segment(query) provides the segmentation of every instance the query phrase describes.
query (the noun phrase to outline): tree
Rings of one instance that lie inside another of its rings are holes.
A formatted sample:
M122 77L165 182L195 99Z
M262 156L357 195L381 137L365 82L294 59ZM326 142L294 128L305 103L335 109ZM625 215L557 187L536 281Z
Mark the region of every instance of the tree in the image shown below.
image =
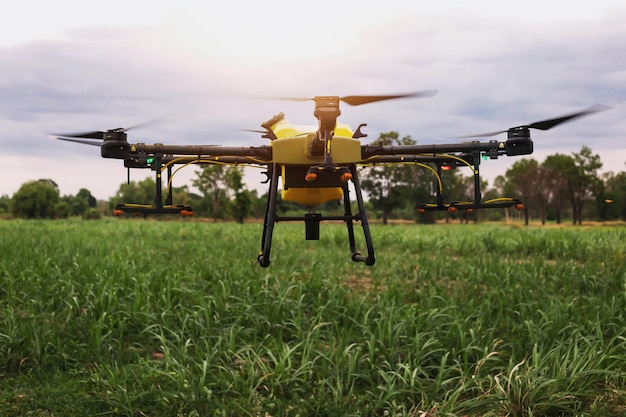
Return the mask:
M523 158L515 162L505 173L505 177L509 186L505 188L514 188L524 203L524 217L525 225L529 225L529 211L531 203L536 194L538 171L538 162L531 158Z
M586 199L591 196L597 196L600 190L601 182L596 172L603 166L599 155L593 153L589 147L583 146L580 152L573 154L576 169L572 171L570 178L570 196L573 214L573 224L581 224L582 220L583 206Z
M5 214L10 212L11 208L11 199L7 194L0 196L0 214Z
M64 196L56 203L55 208L55 216L58 218L66 218L70 217L71 213L71 208L69 202L68 204L67 198L74 198L71 196Z
M235 220L239 223L243 223L245 219L251 214L253 208L254 202L254 198L252 194L249 190L244 189L236 194L234 202L233 213Z
M42 179L34 181L25 182L12 197L12 214L17 217L28 218L54 218L56 213L55 211L56 205L59 200L59 192L57 184L53 181L48 179Z
M90 191L85 188L81 188L75 196L67 195L62 196L56 207L56 213L57 217L64 218L71 216L83 216L87 210L91 208L95 208L97 205L97 201Z
M136 204L155 204L155 196L156 184L153 178L148 177L143 180L138 182L132 181L129 183L122 183L115 195L109 202L109 208L112 209L115 205L124 203L125 204L129 203Z
M87 207L92 208L96 208L97 206L97 200L88 189L84 188L81 188L74 198L78 199L83 200L86 202Z
M230 183L231 187L235 193L235 197L232 206L232 212L235 219L238 223L243 223L246 217L250 215L252 211L254 203L254 196L244 187L243 178L243 172L239 169L231 170L230 177Z
M70 214L75 216L83 214L89 207L87 199L76 196L65 196L61 199L67 201L70 210Z
M604 175L604 189L602 194L598 196L597 202L599 211L600 218L603 220L611 220L621 218L622 220L626 220L626 172L621 171L617 174L610 172Z
M542 225L545 225L546 221L547 212L548 204L550 197L549 177L547 174L547 170L542 164L537 164L534 180L534 195L539 209L541 222Z
M229 166L218 164L208 164L203 166L200 170L196 171L197 177L191 182L202 194L205 199L211 201L212 215L214 220L224 217L221 208L223 202L228 202L230 191L235 190L237 186L241 190L242 178L242 174L239 167Z
M546 178L546 186L550 191L550 205L555 209L556 223L560 224L562 220L563 206L569 197L570 189L569 180L575 172L576 168L574 160L570 155L557 154L549 155L544 161L542 165L545 170L544 174Z

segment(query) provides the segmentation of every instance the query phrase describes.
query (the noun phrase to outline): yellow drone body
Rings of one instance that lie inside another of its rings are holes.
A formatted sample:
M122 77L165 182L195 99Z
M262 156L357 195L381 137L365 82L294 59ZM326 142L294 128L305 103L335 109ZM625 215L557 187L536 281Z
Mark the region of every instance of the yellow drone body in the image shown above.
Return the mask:
M312 166L324 164L324 155L313 155L311 151L311 142L316 139L315 127L304 127L291 125L284 118L271 127L277 139L271 142L273 157L273 161L281 166L282 186L282 200L291 201L307 206L314 206L328 202L342 199L343 193L341 185L334 183L321 186L316 182L308 182L304 180L307 171ZM353 132L347 124L337 124L334 133L332 140L328 142L333 156L333 162L337 164L347 164L356 163L361 160L361 145L360 140L352 138Z

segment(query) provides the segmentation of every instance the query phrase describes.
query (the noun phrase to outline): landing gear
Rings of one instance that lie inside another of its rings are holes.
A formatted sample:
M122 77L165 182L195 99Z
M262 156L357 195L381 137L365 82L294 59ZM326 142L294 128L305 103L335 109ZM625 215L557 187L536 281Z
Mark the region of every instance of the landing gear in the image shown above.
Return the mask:
M282 221L304 221L306 240L319 240L319 224L323 221L340 220L346 223L351 254L351 259L356 262L362 262L369 266L374 265L375 261L373 245L357 170L355 164L348 165L348 170L352 176L342 183L344 208L344 214L340 216L327 216L317 213L308 213L302 216L277 216L276 211L276 204L278 189L278 180L281 166L275 163L270 166L269 179L269 192L261 244L261 251L256 259L262 267L269 267L273 231L275 223ZM360 221L363 230L367 252L365 256L356 250L354 226L354 221ZM349 187L350 180L354 187L359 212L352 215Z

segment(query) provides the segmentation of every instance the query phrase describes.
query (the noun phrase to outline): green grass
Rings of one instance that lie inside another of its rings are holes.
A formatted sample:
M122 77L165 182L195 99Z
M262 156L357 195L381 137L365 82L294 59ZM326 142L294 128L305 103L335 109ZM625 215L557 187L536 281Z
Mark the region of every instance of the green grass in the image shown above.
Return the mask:
M1 221L0 230L0 414L11 416L206 416L332 416L361 415L418 416L430 410L433 415L490 415L495 416L626 415L626 332L623 319L626 303L626 228L522 228L494 225L372 226L377 262L373 268L351 262L344 226L322 223L320 242L306 242L302 225L281 223L275 229L271 268L261 269L256 262L262 225L130 220L97 221Z

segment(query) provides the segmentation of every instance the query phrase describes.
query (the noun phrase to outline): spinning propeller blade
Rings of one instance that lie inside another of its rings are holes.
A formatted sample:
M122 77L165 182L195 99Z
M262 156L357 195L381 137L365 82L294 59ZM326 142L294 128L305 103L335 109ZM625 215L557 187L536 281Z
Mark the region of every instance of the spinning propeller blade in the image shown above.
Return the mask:
M401 98L424 97L432 97L437 94L438 90L428 90L426 91L393 95L355 95L338 97L338 99L350 105L354 106L386 100ZM328 96L317 96L312 98L302 97L272 97L279 100L296 101L315 101L319 98L326 97Z
M101 146L102 142L102 140L98 142L94 142L86 140L65 138L58 136L51 136L52 139L60 140L77 143L95 146Z
M555 126L573 119L608 109L610 107L597 105L581 111L560 117L537 122L531 124L526 127L542 130L546 130L550 129Z
M526 125L517 126L509 129L507 129L479 134L456 137L457 138L466 138L489 137L504 133L512 129L520 129L529 128L541 130L548 130L560 124L567 122L576 118L602 111L609 109L610 107L606 106L596 105L584 110L559 117L536 122Z
M380 101L401 98L424 97L432 97L437 94L438 90L429 90L425 91L405 94L393 95L382 95L364 96L366 95L347 96L341 97L340 100L350 105L354 106Z
M120 128L110 129L106 131L94 131L74 133L67 133L51 134L55 136L60 139L61 137L70 138L92 139L99 140L104 140L104 135L108 132L117 132L124 133L133 129L144 127L162 122L164 119L164 117L160 117L141 123L132 126L127 128Z
M70 133L65 133L51 134L58 138L64 137L69 138L77 138L88 139L103 140L105 132L101 131L94 131L90 132Z

